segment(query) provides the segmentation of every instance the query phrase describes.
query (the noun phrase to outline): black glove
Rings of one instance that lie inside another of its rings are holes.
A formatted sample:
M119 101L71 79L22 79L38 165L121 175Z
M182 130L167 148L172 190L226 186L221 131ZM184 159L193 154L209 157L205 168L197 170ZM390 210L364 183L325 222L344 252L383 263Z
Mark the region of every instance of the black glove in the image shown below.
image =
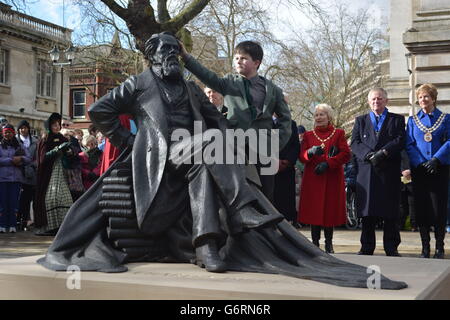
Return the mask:
M55 148L47 152L46 153L44 158L47 159L49 159L55 157L58 153L57 147L55 147Z
M130 134L130 135L122 145L121 148L123 150L127 149L128 147L132 148L134 143L135 137L133 134Z
M324 151L322 147L320 146L314 146L307 150L307 152L308 158L312 158L315 155L319 156L324 154Z
M71 143L69 142L65 142L63 143L56 147L56 148L59 152L60 150L62 151L66 151L69 147Z
M55 147L51 150L46 153L45 155L45 159L50 159L57 156L58 154L62 154L63 150L65 150L69 147L70 143L69 142L65 142Z
M329 166L327 162L322 162L320 163L316 166L314 170L315 174L320 175L324 173L329 167Z
M337 156L337 155L340 151L338 147L333 145L333 146L330 147L328 155L329 158Z
M436 158L429 159L431 160L422 163L422 165L426 170L428 174L436 174L438 170L438 166L440 165L440 160Z
M387 156L386 155L383 150L380 150L378 151L372 155L372 156L369 160L373 166L377 167L378 166L385 160Z
M364 161L369 162L370 162L370 160L373 156L375 153L376 152L371 152L367 153L364 159Z

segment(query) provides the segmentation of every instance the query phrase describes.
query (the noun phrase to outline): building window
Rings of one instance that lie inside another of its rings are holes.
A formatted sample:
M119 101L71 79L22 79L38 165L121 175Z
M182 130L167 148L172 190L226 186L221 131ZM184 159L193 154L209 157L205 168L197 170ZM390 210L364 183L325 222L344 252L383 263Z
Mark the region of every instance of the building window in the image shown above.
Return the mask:
M33 136L38 137L38 131L36 129L30 128L29 134Z
M86 94L85 90L77 90L73 91L73 117L76 118L85 118L86 100Z
M51 62L39 59L37 63L37 95L46 97L50 97L55 98L55 73Z
M9 52L3 49L0 49L0 84L7 84L8 82L8 76Z

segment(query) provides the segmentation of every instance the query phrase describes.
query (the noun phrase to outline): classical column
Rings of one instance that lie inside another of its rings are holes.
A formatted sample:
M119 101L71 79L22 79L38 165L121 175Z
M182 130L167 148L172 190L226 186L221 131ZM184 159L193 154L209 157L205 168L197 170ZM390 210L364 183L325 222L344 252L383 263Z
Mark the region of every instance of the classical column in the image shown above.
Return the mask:
M411 110L411 104L409 98L410 88L408 66L405 56L408 52L403 43L403 33L412 26L412 0L390 0L390 7L389 30L389 41L390 45L389 56L389 79L386 85L386 89L389 95L389 110L398 114L409 115Z
M403 35L403 42L408 51L411 53L411 69L412 73L411 82L411 93L419 86L424 83L432 83L436 85L439 91L438 98L438 107L445 112L450 112L450 1L446 0L409 0L412 4L413 13L412 18L412 26Z

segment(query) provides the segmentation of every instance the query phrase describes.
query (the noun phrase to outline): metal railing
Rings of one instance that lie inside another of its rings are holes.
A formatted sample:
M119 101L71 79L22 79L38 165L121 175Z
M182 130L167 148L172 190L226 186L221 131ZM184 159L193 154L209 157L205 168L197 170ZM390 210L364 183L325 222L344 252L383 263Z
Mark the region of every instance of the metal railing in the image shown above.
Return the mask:
M56 25L34 17L9 9L0 7L0 24L4 23L9 24L22 30L27 30L34 33L38 32L47 35L48 37L56 39L65 42L70 42L72 30Z

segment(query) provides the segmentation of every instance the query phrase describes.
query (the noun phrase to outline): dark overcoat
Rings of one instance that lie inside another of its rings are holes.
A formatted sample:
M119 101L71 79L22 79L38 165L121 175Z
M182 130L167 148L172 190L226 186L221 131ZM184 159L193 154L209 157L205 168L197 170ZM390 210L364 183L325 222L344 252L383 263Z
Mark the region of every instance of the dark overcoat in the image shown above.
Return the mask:
M370 118L369 113L356 118L352 134L351 148L356 160L357 173L356 194L356 204L359 217L373 216L391 219L398 217L399 211L400 189L400 174L401 152L405 144L405 121L403 116L388 112L378 135L376 133ZM388 155L383 164L378 167L374 167L364 159L369 152L374 152L385 149Z
M288 160L290 164L284 171L279 172L275 175L274 194L274 205L284 216L289 221L296 221L297 213L296 207L295 172L295 167L294 167L300 151L300 142L298 136L297 125L295 121L292 121L292 134L286 146L280 151L279 158L282 160Z
M34 222L36 227L40 228L45 226L48 224L45 203L45 196L48 188L56 157L46 159L45 154L50 151L55 147L63 143L68 141L61 133L55 134L50 133L47 137L39 140L37 148L37 183L34 201L33 200Z

